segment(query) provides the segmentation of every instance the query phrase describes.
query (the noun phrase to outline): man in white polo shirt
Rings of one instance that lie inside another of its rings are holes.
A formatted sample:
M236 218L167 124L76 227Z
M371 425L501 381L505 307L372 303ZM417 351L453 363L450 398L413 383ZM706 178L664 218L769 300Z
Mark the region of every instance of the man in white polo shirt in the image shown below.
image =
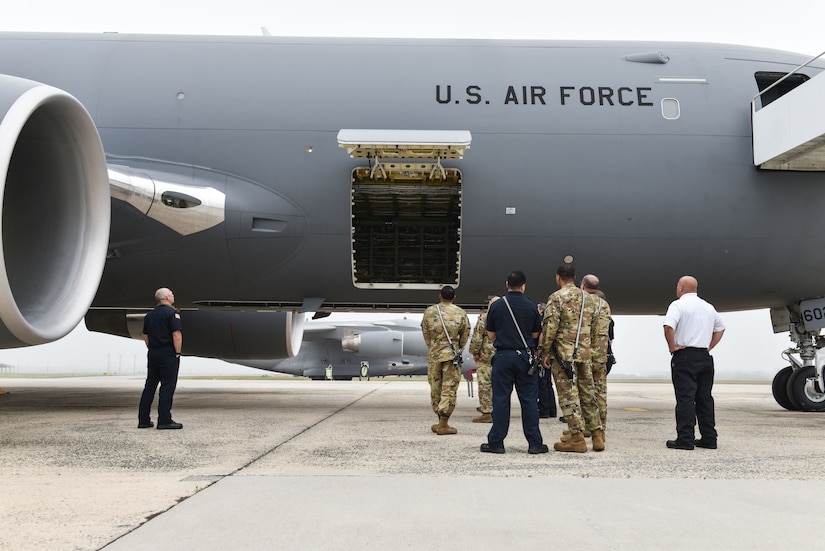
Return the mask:
M664 320L664 334L672 357L671 370L676 399L675 412L678 438L666 442L668 448L690 450L696 446L712 449L717 449L717 433L715 429L714 401L711 393L714 379L714 364L709 352L722 338L725 328L719 315L711 304L697 296L698 282L693 276L683 276L678 280L676 292L677 299L670 304ZM695 439L695 427L698 422L701 439Z

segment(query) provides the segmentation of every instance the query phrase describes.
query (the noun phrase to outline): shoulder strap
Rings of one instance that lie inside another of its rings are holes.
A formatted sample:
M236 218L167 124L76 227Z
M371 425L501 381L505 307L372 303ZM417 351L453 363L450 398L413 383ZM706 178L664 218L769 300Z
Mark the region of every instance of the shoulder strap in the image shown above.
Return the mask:
M516 320L513 312L511 307L508 302L506 296L502 297L510 313L512 319L520 336L522 341L525 348L529 350L528 346L521 330Z
M582 304L578 326L577 331L576 339L573 353L572 357L572 361L575 361L577 355L577 351L580 337L584 310L586 297L585 292L582 288Z
M453 344L445 324L439 304L436 305L437 312L442 325L442 327L447 338L448 342L450 346L455 353L455 348Z

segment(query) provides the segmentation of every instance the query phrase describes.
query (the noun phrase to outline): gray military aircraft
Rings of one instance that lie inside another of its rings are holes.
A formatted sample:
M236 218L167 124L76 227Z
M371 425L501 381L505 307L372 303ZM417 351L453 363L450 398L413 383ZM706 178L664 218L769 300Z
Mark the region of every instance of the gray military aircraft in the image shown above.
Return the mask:
M396 375L426 375L428 367L427 358L428 349L424 341L420 326L420 319L399 318L390 320L370 322L360 321L337 321L317 320L305 322L304 337L300 350L295 357L272 360L229 360L234 363L265 370L308 377L315 380L332 379L338 380L363 379ZM472 357L465 348L463 352L462 372L465 376L477 367Z
M419 311L435 300L442 284L455 285L463 307L480 309L513 268L526 271L530 295L543 298L552 290L554 269L564 261L602 277L615 313L664 313L678 277L689 272L700 280L702 294L722 310L770 308L776 331L789 331L794 345L774 383L775 399L786 408L825 410L825 380L815 352L825 345L819 331L825 324L825 262L818 255L825 244L825 220L814 207L825 200L823 141L823 64L792 53L750 47L691 43L279 38L0 33L0 169L3 199L0 286L0 345L13 348L62 338L84 317L90 330L125 336L160 285L174 288L186 327L184 354L239 360L288 358L299 352L304 311Z

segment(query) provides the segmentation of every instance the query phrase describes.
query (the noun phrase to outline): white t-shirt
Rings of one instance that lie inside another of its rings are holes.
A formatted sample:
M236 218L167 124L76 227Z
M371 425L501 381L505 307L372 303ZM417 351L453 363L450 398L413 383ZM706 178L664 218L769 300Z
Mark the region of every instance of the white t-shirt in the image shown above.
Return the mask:
M678 299L672 302L668 308L663 324L672 327L675 333L675 345L680 346L702 348L709 348L713 333L726 329L720 316L712 305L698 297L697 293L685 293Z

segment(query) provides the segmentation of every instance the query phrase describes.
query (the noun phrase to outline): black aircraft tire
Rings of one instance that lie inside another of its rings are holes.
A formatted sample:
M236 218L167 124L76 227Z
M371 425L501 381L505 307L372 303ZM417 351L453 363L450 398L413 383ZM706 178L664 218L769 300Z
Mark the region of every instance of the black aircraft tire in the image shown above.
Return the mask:
M787 366L779 371L775 376L772 383L772 392L776 402L785 409L792 411L798 410L788 396L788 380L793 372L792 366Z
M814 366L808 366L791 374L788 380L788 385L787 387L789 400L796 406L799 411L814 412L825 411L825 394L813 393L806 388L807 379L814 376L815 370Z

